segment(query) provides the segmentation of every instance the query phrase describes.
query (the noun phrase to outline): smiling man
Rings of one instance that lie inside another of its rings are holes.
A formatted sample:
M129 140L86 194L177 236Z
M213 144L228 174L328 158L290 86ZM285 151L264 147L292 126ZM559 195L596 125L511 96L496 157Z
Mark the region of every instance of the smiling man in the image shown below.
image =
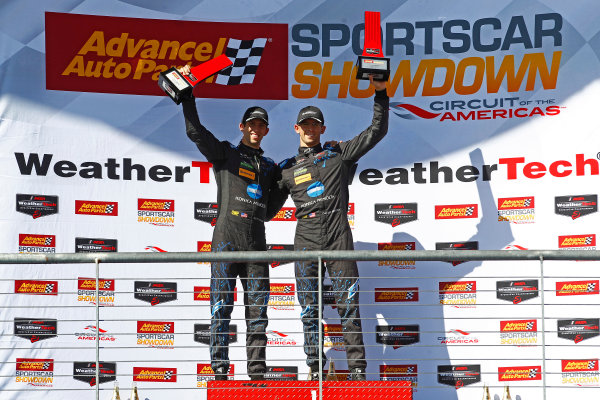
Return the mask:
M250 107L244 113L239 126L242 136L240 143L236 146L226 141L220 141L200 123L194 97L182 102L187 134L207 160L212 163L217 185L218 216L212 238L212 252L229 251L266 250L266 243L264 222L270 220L281 207L269 201L269 195L276 182L278 167L271 159L264 157L260 145L261 141L269 133L267 112L262 107ZM267 308L269 293L269 272L267 263L257 262L236 263L212 262L211 267L210 301L211 305L211 328L210 343L211 365L217 380L226 380L230 362L228 354L229 329L236 278L240 278L244 292L245 313L247 326L246 335L248 374L252 380L262 380L266 371L265 351L266 345ZM180 68L181 74L189 74L189 66Z
M279 187L283 196L291 195L296 207L297 223L295 237L295 250L353 250L353 240L347 217L349 199L348 184L353 165L386 135L388 127L389 99L386 90L386 82L373 81L371 76L370 81L375 90L374 114L371 125L361 133L349 141L321 146L321 137L326 131L325 120L322 111L313 105L300 109L294 129L300 138L300 146L297 155L280 163L281 175ZM366 359L359 311L358 274L357 264L353 261L332 261L325 264L331 280L342 325L348 363L350 369L349 380L365 380ZM304 349L307 356L307 364L310 368L310 379L318 379L326 360L323 354L323 365L319 365L319 352L322 344L318 343L318 284L318 265L314 262L296 262L295 271L299 301L302 308L301 318L304 330Z

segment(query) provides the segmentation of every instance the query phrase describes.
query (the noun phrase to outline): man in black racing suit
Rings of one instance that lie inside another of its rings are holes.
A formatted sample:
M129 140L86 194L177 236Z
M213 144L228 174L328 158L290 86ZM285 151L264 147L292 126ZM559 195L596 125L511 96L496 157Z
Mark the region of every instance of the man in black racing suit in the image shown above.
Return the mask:
M281 171L279 186L283 196L290 194L295 204L297 221L294 250L353 250L353 240L347 217L349 197L347 185L355 163L387 134L389 103L385 83L371 80L371 85L375 88L374 113L371 126L349 141L321 147L320 137L325 131L324 119L320 110L312 106L301 109L294 129L300 136L299 154L280 163ZM350 372L349 380L365 380L366 359L359 311L358 274L357 264L353 261L331 261L326 263L343 328L343 334ZM319 365L318 325L318 265L314 262L296 262L295 271L299 301L302 308L301 317L304 329L304 349L307 356L307 364L310 368L309 379L317 379L327 359L322 355L323 365Z
M280 207L269 201L270 193L277 183L278 167L271 159L262 156L263 152L260 148L260 142L268 132L268 116L266 111L259 107L252 107L246 110L239 126L243 136L237 147L226 141L220 141L200 123L193 97L182 102L187 134L207 160L212 163L218 190L218 216L212 238L212 252L253 250L266 251L266 243L264 222L269 220L276 214ZM230 362L228 355L229 329L236 279L239 275L243 287L246 325L247 370L251 380L262 380L266 371L266 346L267 308L270 289L268 264L261 262L231 263L227 262L212 262L211 267L210 301L211 307L210 348L211 364L216 380L226 380ZM189 67L182 67L179 72L189 75Z

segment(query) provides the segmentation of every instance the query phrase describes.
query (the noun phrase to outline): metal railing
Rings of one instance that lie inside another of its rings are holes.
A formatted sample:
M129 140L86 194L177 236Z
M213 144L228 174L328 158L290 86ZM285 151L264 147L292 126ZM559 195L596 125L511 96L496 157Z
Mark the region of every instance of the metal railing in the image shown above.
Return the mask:
M425 250L407 251L384 251L357 250L353 251L264 251L205 253L185 252L143 253L78 253L22 254L0 254L0 264L72 264L95 263L95 291L95 317L96 327L100 326L100 265L104 263L185 263L210 262L237 262L252 261L273 262L318 261L319 283L323 278L321 274L323 262L338 260L357 261L439 261L450 262L458 260L462 262L473 261L513 261L526 260L539 262L539 272L534 276L540 280L542 356L542 382L543 398L546 399L546 340L544 282L544 262L557 260L568 261L600 261L600 251L525 250L459 250L429 251ZM100 382L100 329L96 329L96 382ZM318 302L323 305L323 292L319 284ZM319 343L323 344L323 331L319 328ZM100 386L98 383L95 388L97 400L99 398ZM323 320L322 307L319 307L319 320ZM322 374L319 381L319 390L322 394ZM321 363L321 351L319 351L319 362Z

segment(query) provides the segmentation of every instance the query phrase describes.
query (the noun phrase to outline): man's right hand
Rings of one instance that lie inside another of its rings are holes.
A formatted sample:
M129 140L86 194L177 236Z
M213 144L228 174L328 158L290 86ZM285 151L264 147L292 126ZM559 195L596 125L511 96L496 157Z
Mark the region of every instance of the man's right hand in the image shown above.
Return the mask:
M182 74L183 75L189 75L191 71L191 69L189 65L185 65L178 69L178 72Z

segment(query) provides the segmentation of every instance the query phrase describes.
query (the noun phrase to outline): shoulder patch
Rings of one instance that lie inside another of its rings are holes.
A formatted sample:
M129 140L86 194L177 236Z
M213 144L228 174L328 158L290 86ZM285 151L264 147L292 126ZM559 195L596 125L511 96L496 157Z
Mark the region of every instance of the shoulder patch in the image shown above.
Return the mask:
M282 167L282 169L287 167L288 168L292 166L293 165L294 157L290 157L292 158L285 159L278 164L281 169Z

